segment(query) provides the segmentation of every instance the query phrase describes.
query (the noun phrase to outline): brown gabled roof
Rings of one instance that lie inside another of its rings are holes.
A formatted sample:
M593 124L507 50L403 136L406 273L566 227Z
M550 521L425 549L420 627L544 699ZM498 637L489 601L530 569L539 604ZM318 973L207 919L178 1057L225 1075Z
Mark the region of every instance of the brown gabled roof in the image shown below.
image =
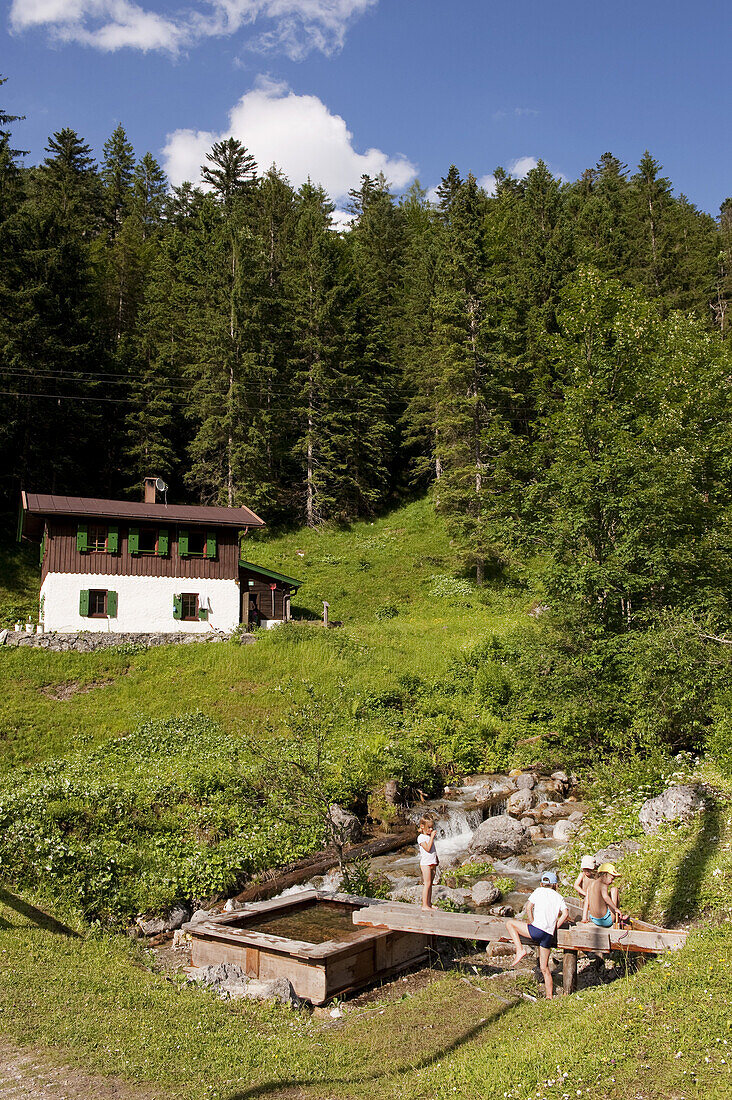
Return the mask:
M31 493L22 492L22 509L30 515L90 517L128 521L170 522L233 527L237 528L266 526L264 521L247 507L233 508L216 506L173 505Z

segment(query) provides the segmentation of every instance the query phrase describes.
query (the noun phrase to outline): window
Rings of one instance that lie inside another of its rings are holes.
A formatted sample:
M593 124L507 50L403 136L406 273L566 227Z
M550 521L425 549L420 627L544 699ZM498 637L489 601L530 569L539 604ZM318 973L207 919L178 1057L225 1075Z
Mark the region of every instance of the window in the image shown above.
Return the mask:
M119 552L119 529L117 525L106 526L95 524L91 525L85 524L78 524L76 543L78 552L83 553L87 552L108 553L115 554Z
M107 613L107 590L89 590L89 617L106 617Z
M82 617L105 618L115 618L117 614L117 607L118 601L117 592L109 590L81 590L79 604L79 612Z
M164 528L146 528L130 527L129 531L128 542L129 553L133 555L168 556L168 530Z
M215 530L191 529L180 528L178 536L179 557L198 557L212 560L217 557L217 538Z
M88 529L87 540L87 550L91 552L106 552L107 546L107 527L89 525Z
M208 621L209 617L209 609L201 605L199 595L194 593L183 593L174 595L173 600L173 616L175 620L190 621Z
M143 554L149 554L154 555L157 551L157 529L150 529L142 528L139 530L138 545L138 553Z
M181 617L183 621L198 621L199 615L199 600L197 594L183 593L181 597L182 602L181 609L182 612Z

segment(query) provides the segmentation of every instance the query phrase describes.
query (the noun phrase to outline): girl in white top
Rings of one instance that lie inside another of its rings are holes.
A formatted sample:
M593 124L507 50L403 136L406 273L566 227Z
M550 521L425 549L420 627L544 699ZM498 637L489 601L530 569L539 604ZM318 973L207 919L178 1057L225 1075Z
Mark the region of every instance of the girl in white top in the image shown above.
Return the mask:
M431 900L434 878L439 861L434 842L436 834L434 819L430 816L425 815L420 819L419 828L418 844L423 885L422 896L422 910L428 910L432 908Z

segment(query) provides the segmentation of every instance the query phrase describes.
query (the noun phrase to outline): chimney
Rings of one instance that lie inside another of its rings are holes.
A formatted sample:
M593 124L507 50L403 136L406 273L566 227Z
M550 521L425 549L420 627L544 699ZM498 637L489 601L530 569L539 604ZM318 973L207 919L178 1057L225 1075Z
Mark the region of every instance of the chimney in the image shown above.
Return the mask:
M154 477L145 476L144 481L144 493L143 497L144 503L156 504L157 499L157 492L156 483L158 479Z

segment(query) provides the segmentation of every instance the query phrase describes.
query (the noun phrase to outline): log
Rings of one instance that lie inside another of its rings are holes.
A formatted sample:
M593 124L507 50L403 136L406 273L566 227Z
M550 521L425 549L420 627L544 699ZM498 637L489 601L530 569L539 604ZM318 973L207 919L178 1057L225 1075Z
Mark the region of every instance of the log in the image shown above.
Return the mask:
M286 889L299 885L313 877L324 874L339 864L337 854L333 850L319 852L288 869L275 874L268 880L252 884L236 895L235 901L244 903L268 899ZM411 826L396 833L347 847L344 853L346 859L350 861L362 858L368 858L398 850L410 844L416 844L417 830L415 826Z

